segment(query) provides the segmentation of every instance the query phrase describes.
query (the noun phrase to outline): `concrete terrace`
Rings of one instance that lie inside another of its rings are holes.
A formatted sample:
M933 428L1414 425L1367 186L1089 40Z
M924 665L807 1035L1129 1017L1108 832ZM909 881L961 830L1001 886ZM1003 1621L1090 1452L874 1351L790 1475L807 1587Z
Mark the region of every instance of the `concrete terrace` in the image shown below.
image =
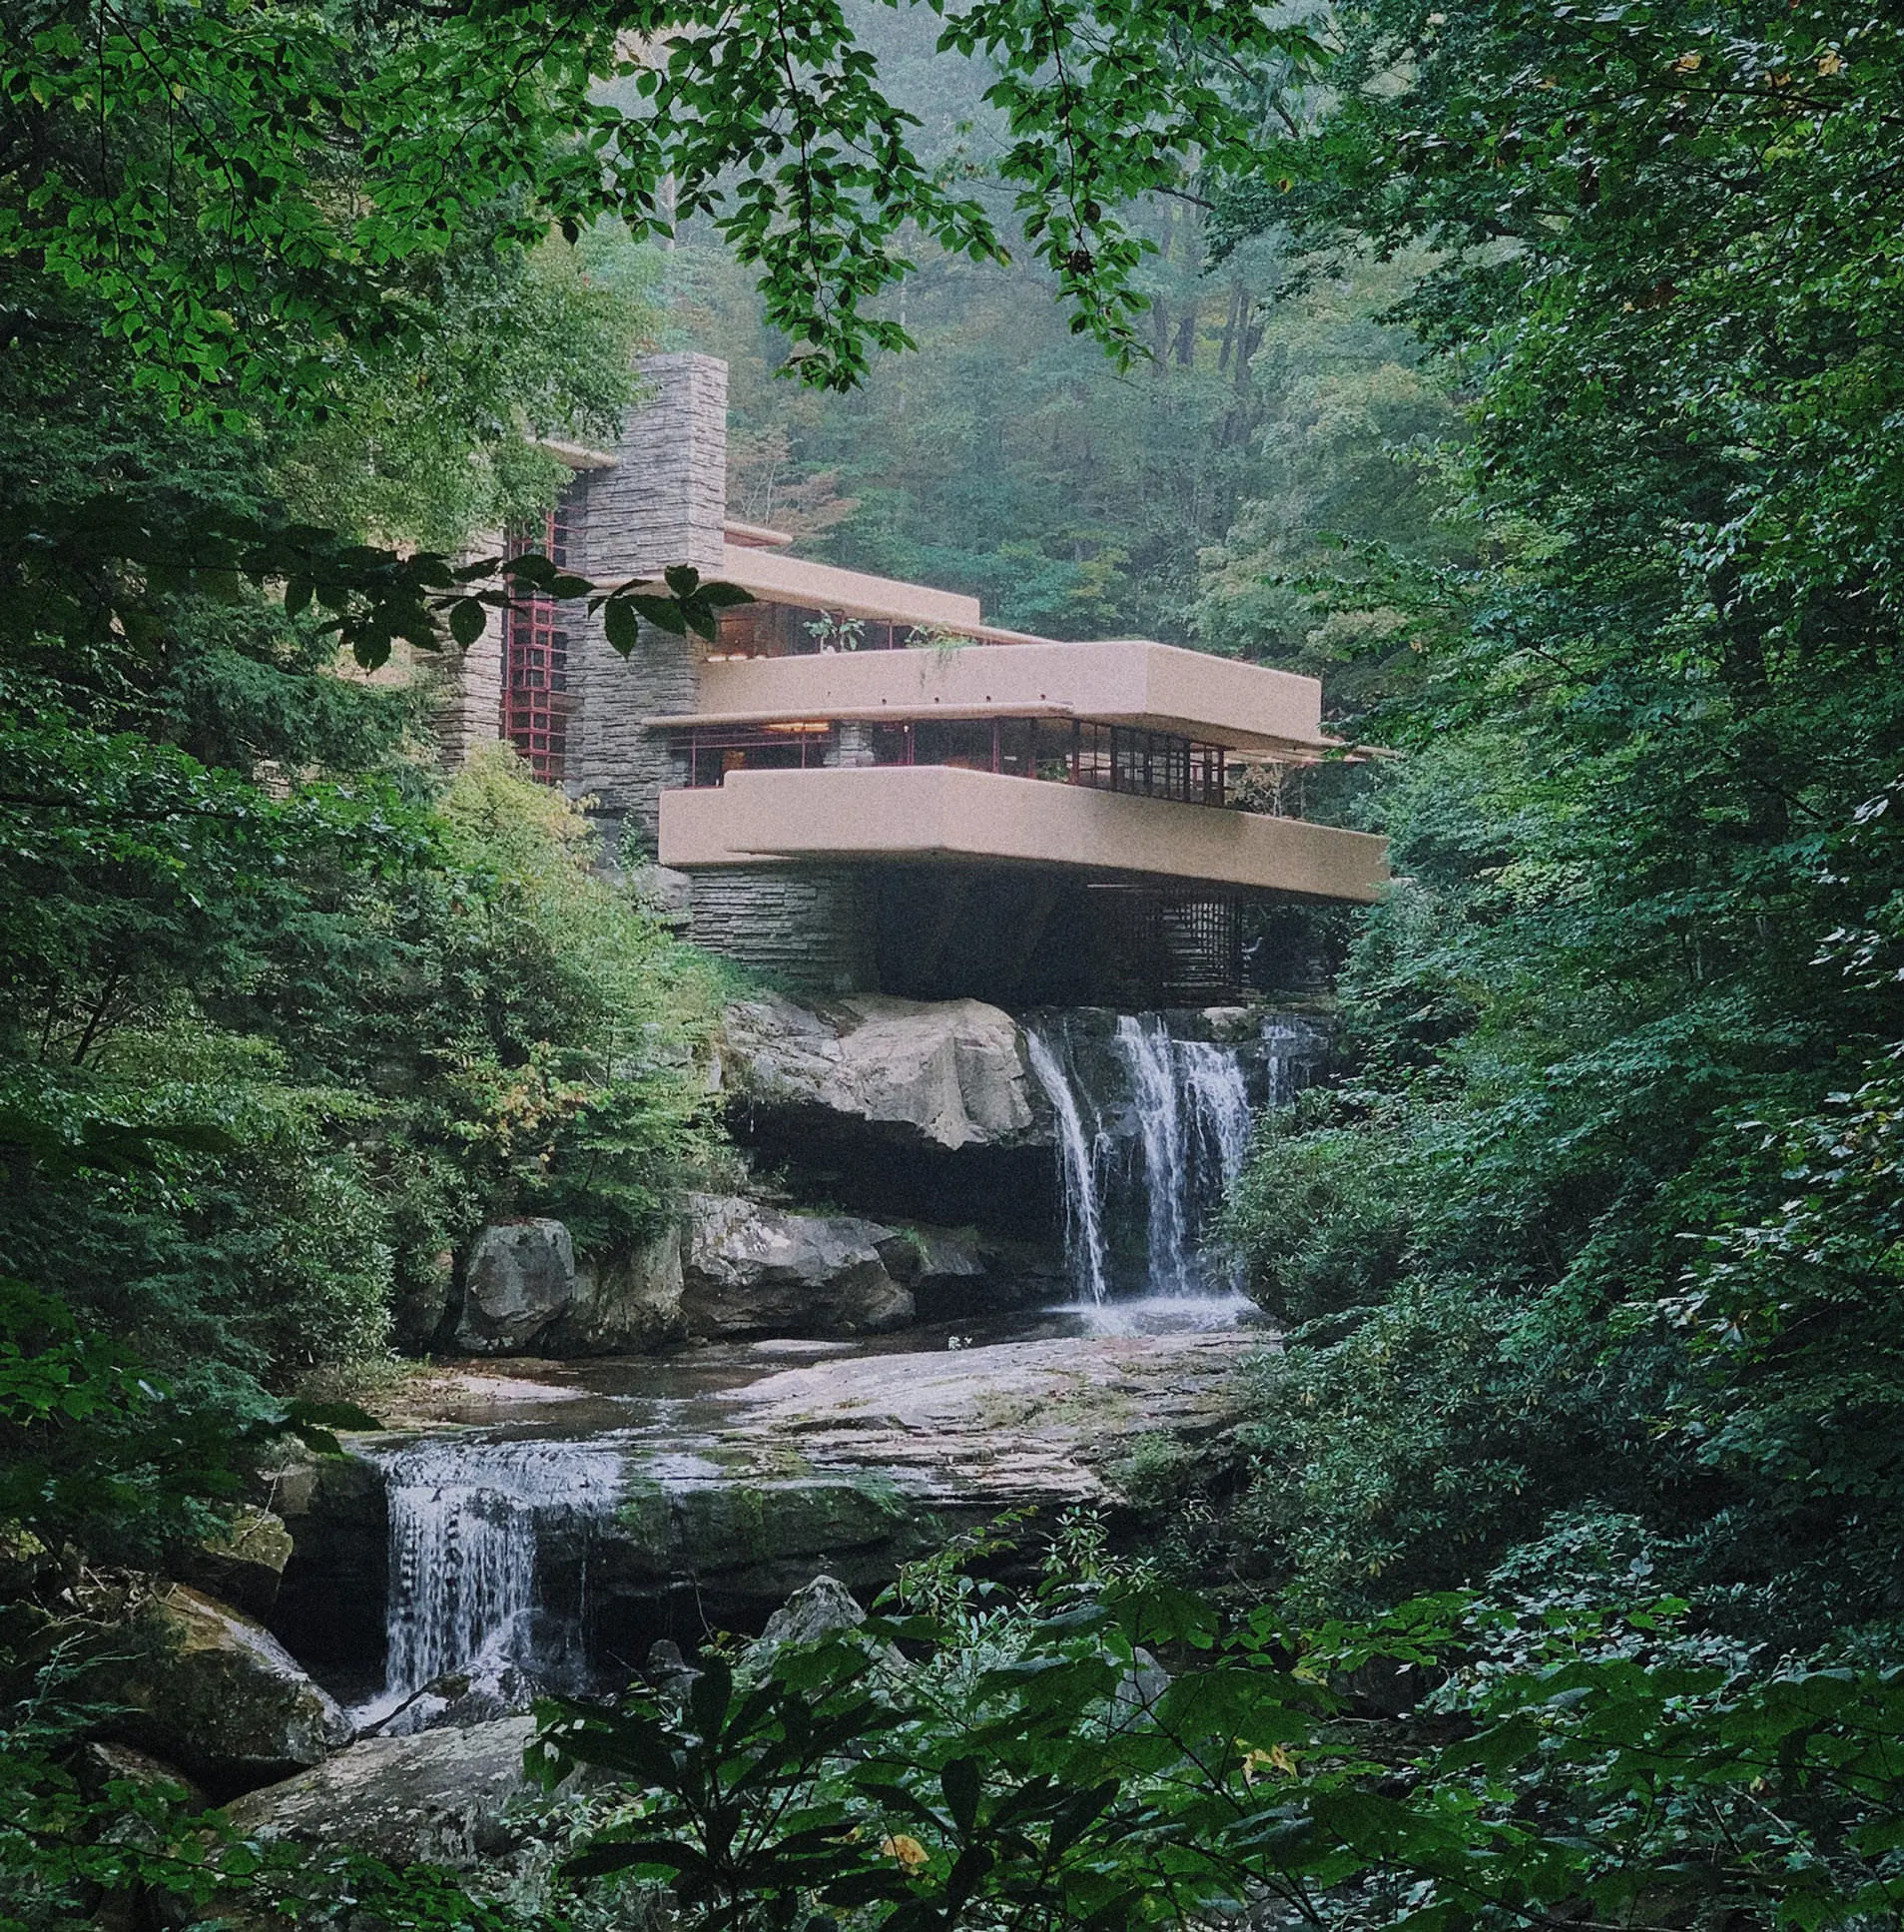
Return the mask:
M1140 639L1067 643L987 624L977 598L796 557L785 534L726 517L726 365L701 355L651 357L651 399L631 413L613 450L558 450L575 477L547 531L522 534L597 583L650 575L679 562L746 588L756 601L725 612L716 643L643 629L640 649L624 661L584 607L533 601L496 622L466 655L439 714L445 757L454 763L486 736L512 742L543 779L587 800L623 853L647 853L695 939L804 990L978 994L1005 1001L1225 998L1245 989L1251 973L1293 983L1300 908L1372 903L1388 881L1382 840L1243 805L1299 796L1289 775L1342 751L1323 729L1317 681Z

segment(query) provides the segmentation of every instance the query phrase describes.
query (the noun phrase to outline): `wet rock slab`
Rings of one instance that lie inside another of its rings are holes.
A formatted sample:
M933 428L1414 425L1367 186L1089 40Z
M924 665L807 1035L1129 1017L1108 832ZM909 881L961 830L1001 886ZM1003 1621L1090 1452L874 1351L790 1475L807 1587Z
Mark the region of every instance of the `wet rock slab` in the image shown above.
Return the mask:
M229 1808L230 1821L239 1833L314 1845L348 1845L401 1865L422 1862L463 1870L514 1851L529 1834L528 1808L533 1787L523 1768L523 1755L535 1732L535 1718L526 1714L469 1726L363 1740L301 1775L253 1793Z
M1261 1336L1224 1331L1216 1334L1063 1338L950 1350L942 1354L864 1355L781 1371L735 1393L734 1445L796 1452L814 1473L877 1472L916 1503L964 1510L1110 1503L1119 1500L1107 1467L1128 1455L1137 1438L1157 1432L1190 1439L1220 1430L1241 1414L1233 1371Z
M1241 1410L1232 1372L1263 1335L1229 1330L1210 1334L1090 1335L1044 1333L991 1345L922 1348L923 1337L860 1345L788 1340L687 1352L674 1363L509 1365L507 1372L462 1370L431 1385L443 1411L483 1425L366 1441L353 1470L370 1477L393 1515L400 1494L468 1516L431 1531L444 1550L477 1551L509 1523L532 1537L538 1655L635 1662L658 1635L698 1640L707 1627L754 1628L821 1571L865 1597L952 1535L1020 1508L1048 1521L1069 1507L1121 1508L1115 1468L1149 1434L1192 1438L1225 1428ZM336 1615L333 1594L294 1592L290 1609ZM382 1520L363 1523L382 1556Z
M1063 1338L954 1349L838 1355L775 1371L722 1395L707 1433L628 1448L622 1501L612 1524L594 1527L592 1590L655 1602L686 1582L698 1607L716 1622L749 1625L824 1570L861 1593L879 1589L906 1563L1012 1508L1048 1519L1077 1504L1114 1510L1123 1503L1111 1468L1156 1431L1187 1439L1220 1430L1241 1412L1232 1371L1260 1337L1225 1334Z

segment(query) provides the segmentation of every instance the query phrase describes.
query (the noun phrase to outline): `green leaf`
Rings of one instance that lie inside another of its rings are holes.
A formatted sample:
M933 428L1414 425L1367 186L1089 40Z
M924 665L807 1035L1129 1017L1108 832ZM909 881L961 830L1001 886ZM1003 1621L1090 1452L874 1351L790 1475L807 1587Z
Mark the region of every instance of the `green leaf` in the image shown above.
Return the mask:
M638 647L640 634L638 614L632 603L625 597L613 597L604 604L601 612L606 640L621 656L628 657Z
M658 628L672 635L686 635L687 622L679 604L672 599L639 593L628 593L625 600L641 617Z
M449 612L449 631L455 642L465 648L475 643L482 635L486 627L487 614L482 604L473 598L461 598L452 605Z
M981 1787L979 1768L975 1760L966 1755L951 1759L942 1769L941 1782L950 1814L961 1833L969 1835L975 1824Z

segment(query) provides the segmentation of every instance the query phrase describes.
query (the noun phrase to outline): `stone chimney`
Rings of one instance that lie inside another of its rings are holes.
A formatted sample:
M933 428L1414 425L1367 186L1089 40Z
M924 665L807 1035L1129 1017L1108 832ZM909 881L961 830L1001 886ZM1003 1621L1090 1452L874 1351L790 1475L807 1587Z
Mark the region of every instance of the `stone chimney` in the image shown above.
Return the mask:
M645 356L638 366L648 395L630 409L615 449L615 466L587 473L571 500L572 563L601 586L658 574L671 564L690 564L709 577L722 568L726 498L726 362L700 353L678 352ZM592 796L611 846L629 821L652 852L661 791L681 781L666 736L641 727L645 716L692 713L697 704L701 647L697 640L672 637L644 625L636 652L625 660L607 644L600 620L578 609L571 630L569 685L578 703L570 734L566 786L571 796Z
M708 575L720 569L726 508L726 363L714 357L684 352L650 355L637 364L649 396L630 410L615 449L616 467L589 476L584 573L601 583L657 573L668 565L686 563Z

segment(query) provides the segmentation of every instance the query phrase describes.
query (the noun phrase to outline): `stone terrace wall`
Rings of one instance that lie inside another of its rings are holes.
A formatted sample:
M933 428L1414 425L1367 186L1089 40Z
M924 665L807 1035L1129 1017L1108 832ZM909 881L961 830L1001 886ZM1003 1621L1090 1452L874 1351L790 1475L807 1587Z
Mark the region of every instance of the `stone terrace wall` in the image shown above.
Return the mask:
M766 865L700 870L693 875L691 941L769 975L791 990L817 995L876 989L878 982L869 885L864 875L847 868Z
M495 741L500 735L503 618L500 612L489 609L482 634L461 653L447 643L435 674L439 692L433 718L441 766L447 771L459 770L479 745ZM470 550L474 556L501 555L504 537L493 530L474 537Z

